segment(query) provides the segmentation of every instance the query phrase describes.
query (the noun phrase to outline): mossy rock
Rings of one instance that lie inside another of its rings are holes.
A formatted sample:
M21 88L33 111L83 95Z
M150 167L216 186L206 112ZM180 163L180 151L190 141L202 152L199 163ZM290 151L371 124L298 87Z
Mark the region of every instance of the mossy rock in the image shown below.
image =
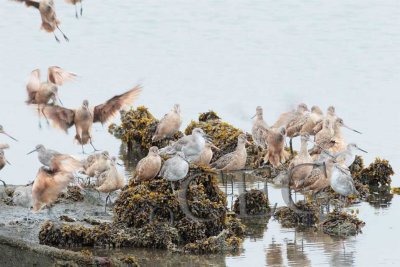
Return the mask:
M314 227L319 221L319 210L318 206L313 203L306 203L303 201L298 201L295 207L284 207L278 208L273 217L281 223L282 227L288 228L292 228L301 227L299 228L308 227Z
M235 213L245 217L248 216L262 215L263 216L267 215L270 210L269 201L267 195L263 191L255 189L251 189L250 191L242 194L235 200L234 204L233 209ZM241 215L241 203L245 203L245 210L242 210L246 213Z
M390 185L391 181L391 177L394 173L393 169L387 160L378 158L376 158L374 162L370 164L367 168L362 169L354 178L358 180L362 183L371 186L376 186L381 185L385 186Z
M149 112L147 108L143 106L140 106L136 109L130 109L129 111L125 111L121 112L121 125L111 124L109 127L109 132L119 139L126 143L130 151L137 149L141 149L146 151L152 146L164 147L168 144L170 140L176 140L184 135L180 132L177 132L172 139L166 139L156 142L152 142L152 138L156 130L159 121Z
M361 228L366 224L354 215L345 212L341 212L337 210L332 211L334 212L329 213L327 217L321 224L322 229L324 233L334 236L338 236L342 237L353 236L361 233Z

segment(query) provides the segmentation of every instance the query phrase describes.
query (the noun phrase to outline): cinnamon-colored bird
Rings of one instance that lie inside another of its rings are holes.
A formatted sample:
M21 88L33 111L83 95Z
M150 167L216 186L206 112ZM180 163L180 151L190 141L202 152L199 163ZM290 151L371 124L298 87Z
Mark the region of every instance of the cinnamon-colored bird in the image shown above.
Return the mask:
M142 90L140 86L137 86L132 89L120 95L115 96L104 103L90 108L88 100L84 100L81 107L74 109L76 110L57 106L51 106L47 105L44 110L44 114L51 120L53 121L54 126L68 132L69 128L75 125L76 131L75 139L82 147L82 152L85 153L83 146L90 143L94 150L97 151L93 144L91 132L93 123L99 122L103 124L107 122L117 114L119 110L125 106L130 105L136 100Z
M162 162L162 160L159 154L159 149L155 146L154 146L149 149L149 152L147 156L139 161L136 167L135 178L139 181L143 181L150 180L157 176L161 168Z

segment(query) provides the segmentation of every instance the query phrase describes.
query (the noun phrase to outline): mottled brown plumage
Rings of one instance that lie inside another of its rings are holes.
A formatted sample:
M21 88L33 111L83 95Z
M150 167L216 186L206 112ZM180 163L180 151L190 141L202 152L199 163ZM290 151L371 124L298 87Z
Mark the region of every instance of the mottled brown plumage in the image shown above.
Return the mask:
M277 167L284 163L288 158L289 156L288 152L285 151L285 145L286 131L285 127L281 127L278 129L272 128L264 133L266 136L267 142L268 144L267 153L264 158L264 162L269 162L275 167Z
M306 164L313 163L313 160L308 151L307 147L307 143L309 139L309 135L307 134L303 134L301 138L301 148L300 152L291 162L289 166L289 168L293 168L301 164ZM300 166L295 169L293 173L291 181L294 186L295 189L299 187L300 184L302 184L304 179L309 176L313 168L314 167L310 165L306 165L304 166Z
M331 125L333 125L337 117L335 111L335 107L331 106L329 106L327 110L327 113L325 118L318 123L316 125L313 129L314 136L316 134L323 129L324 119L328 119L329 120Z
M211 167L218 170L227 171L232 171L244 169L245 167L246 162L247 158L247 153L245 145L250 144L247 140L247 138L245 134L240 134L238 137L238 141L236 149L232 152L222 156L218 160L211 164Z
M253 140L257 146L262 147L260 148L264 149L267 147L267 141L264 137L264 136L263 132L267 130L269 127L263 118L263 110L261 106L256 107L256 113L255 117L253 121L252 130L252 134Z
M323 166L314 168L311 173L306 179L303 185L304 189L304 191L311 191L313 195L314 194L315 194L326 188L330 186L330 179L334 163L333 159L328 159L325 163L326 173Z

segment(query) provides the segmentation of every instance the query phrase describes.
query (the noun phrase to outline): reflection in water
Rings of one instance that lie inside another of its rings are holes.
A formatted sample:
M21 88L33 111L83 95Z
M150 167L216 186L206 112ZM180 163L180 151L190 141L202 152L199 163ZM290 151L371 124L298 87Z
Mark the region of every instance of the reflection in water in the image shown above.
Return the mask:
M371 187L370 190L370 194L367 199L368 203L375 208L386 208L390 206L393 198L393 193L392 195L390 186L382 186L378 187Z
M270 245L269 243L266 253L266 260L267 266L283 266L282 246L283 245L275 243L275 240L274 239Z
M286 242L286 248L287 258L289 265L294 266L311 266L311 262L304 251L304 244L303 239L302 239L300 244L297 243L297 239L295 238L294 242Z

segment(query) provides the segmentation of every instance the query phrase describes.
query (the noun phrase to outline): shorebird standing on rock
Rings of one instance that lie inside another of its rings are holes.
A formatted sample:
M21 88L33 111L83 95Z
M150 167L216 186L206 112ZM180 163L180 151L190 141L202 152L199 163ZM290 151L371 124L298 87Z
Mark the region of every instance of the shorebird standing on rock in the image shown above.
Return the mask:
M160 171L162 163L162 160L159 154L159 149L155 146L154 146L150 148L147 156L139 161L136 167L135 175L135 179L139 181L146 181L155 178Z
M201 128L194 128L191 135L184 136L174 143L164 148L160 149L160 155L172 155L180 151L184 153L185 157L189 162L197 161L205 146L206 138L209 138L204 132Z
M336 161L342 165L346 167L350 167L353 163L356 157L355 151L357 150L365 153L369 153L368 152L360 148L354 143L350 143L349 145L348 143L346 150L343 151L334 155Z
M266 138L265 140L263 132L269 128L266 122L264 121L263 116L263 110L261 106L257 106L256 111L256 115L253 116L254 120L253 119L252 132L252 136L255 144L263 149L267 148Z
M159 122L157 126L156 131L152 139L153 142L156 142L165 138L173 136L180 128L182 123L180 106L179 104L175 104L172 110L168 113L164 115L164 116Z
M56 28L57 29L61 32L63 36L66 41L70 41L69 40L59 27L60 22L57 18L55 10L54 1L52 0L15 0L13 1L23 2L25 3L27 7L34 7L39 10L41 16L42 22L41 29L54 34L54 36L57 42L61 42L60 41L55 33Z
M329 106L327 110L327 113L325 118L323 119L326 119L330 121L330 125L333 125L337 117L336 115L335 108L334 106ZM313 129L314 135L316 134L323 129L323 121L325 120L321 120Z
M170 182L171 182L171 186L173 190L172 182L178 181L184 179L188 173L189 169L189 162L186 160L185 155L183 152L179 151L171 158L165 161L163 165L159 174L159 176L164 178Z
M241 133L238 137L237 147L236 147L235 151L232 152L224 155L218 159L218 160L211 164L211 167L215 169L227 172L232 171L244 169L246 164L247 157L246 144L250 144L247 139L246 135Z
M132 89L120 95L116 95L104 103L91 108L88 101L84 100L81 107L75 110L57 106L51 106L47 105L44 110L44 114L54 123L55 127L59 128L67 132L69 128L75 125L76 131L75 139L82 147L82 152L85 153L83 146L90 143L94 150L98 151L93 145L91 132L93 123L99 122L103 124L115 116L118 112L121 109L125 106L130 105L135 101L141 92L141 86L137 86Z
M197 165L209 166L213 156L213 150L211 149L219 150L217 151L221 150L212 143L213 142L207 141L206 142L205 146L198 159L193 162L194 163Z
M313 163L313 160L308 151L307 146L309 139L309 135L304 133L301 137L301 147L300 152L291 162L289 166L289 168L293 168L298 165L302 164L306 164ZM313 165L306 165L304 166L299 166L294 172L292 176L292 181L295 189L300 187L301 185L304 181L304 179L308 177L313 169Z

